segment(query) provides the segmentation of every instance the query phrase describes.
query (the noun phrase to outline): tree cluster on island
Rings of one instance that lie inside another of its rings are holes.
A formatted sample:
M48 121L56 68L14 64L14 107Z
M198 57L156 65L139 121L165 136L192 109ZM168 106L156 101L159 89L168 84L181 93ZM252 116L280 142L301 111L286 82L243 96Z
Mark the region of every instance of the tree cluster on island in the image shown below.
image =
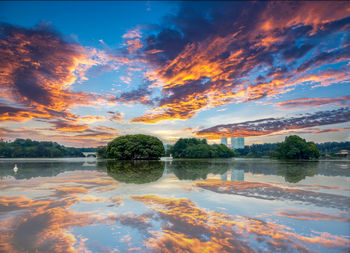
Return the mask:
M165 152L163 144L158 138L147 135L138 134L136 135L129 135L117 137L106 146L104 147L99 147L97 150L98 157L105 158L112 158L118 160L156 160L165 154L166 155L171 155L175 158L228 158L234 156L234 151L230 149L226 146L221 144L217 144L209 145L205 139L202 140L194 138L180 138L174 145L169 147L167 151Z
M206 139L186 138L180 138L176 143L167 150L167 154L171 154L176 158L229 158L234 156L235 152L226 146L222 144L217 144L209 145Z
M301 137L295 135L291 135L291 136L286 137L284 142L278 143L277 149L275 153L273 155L280 159L317 159L320 157L320 153L315 143L313 142L306 142L306 140L301 138Z
M140 134L135 135L127 135L118 137L108 143L108 145L104 147L99 147L97 150L98 157L105 158L112 158L118 160L157 160L166 153L162 142L158 138L153 136Z

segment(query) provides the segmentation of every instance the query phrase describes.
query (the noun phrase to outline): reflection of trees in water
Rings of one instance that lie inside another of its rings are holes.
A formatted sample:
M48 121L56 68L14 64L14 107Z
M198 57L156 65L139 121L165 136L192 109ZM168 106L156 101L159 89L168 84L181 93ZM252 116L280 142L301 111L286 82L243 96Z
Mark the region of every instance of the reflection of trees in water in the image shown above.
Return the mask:
M317 162L285 162L262 160L247 160L222 162L206 160L200 161L193 160L191 161L175 161L169 166L169 170L173 172L180 180L187 180L206 179L208 174L223 174L232 169L239 171L249 172L253 174L276 175L284 176L286 182L296 183L308 176L310 177L316 175L321 164Z
M288 163L278 167L278 174L284 177L285 181L291 183L296 183L306 178L306 176L311 177L315 175L317 173L318 169L318 162L309 162L307 163Z
M107 161L106 165L107 167L107 171L108 175L120 182L129 183L141 184L145 183L149 183L157 180L162 177L164 169L164 164L159 161Z
M296 183L307 177L311 177L319 173L319 169L325 171L324 167L326 163L316 162L282 162L271 160L243 160L239 161L212 160L176 160L171 163L166 163L167 172L174 173L177 178L181 180L189 180L206 179L209 174L218 174L222 175L230 170L249 172L253 174L276 175L284 176L285 182ZM108 173L118 181L130 183L146 183L158 180L162 176L164 163L152 161L143 161L109 161L107 165ZM333 165L332 166L332 170L327 172L332 176L344 174ZM161 168L161 169L153 171L152 167L158 167L150 164L158 164ZM112 172L109 167L114 168Z
M222 174L233 167L233 163L218 163L208 161L175 161L167 168L171 171L181 180L187 180L206 179L208 174Z
M68 172L66 171L85 170L104 171L105 169L104 164L99 163L95 163L95 166L85 166L83 161L81 162L62 162L58 161L54 162L37 162L19 161L14 162L6 162L0 163L0 177L11 176L17 179L28 179L38 177L49 177L56 176L61 173ZM16 163L18 168L17 174L13 170Z
M286 182L292 183L296 183L304 179L307 177L311 177L318 173L321 166L319 162L283 162L271 160L249 160L245 161L239 161L235 164L235 168L244 170L245 172L249 172L253 174L274 175L278 175L283 176Z
M318 174L328 176L341 176L350 177L350 162L343 161L315 162L291 162L271 160L259 160L257 159L247 160L204 159L202 160L174 160L171 164L167 163L167 169L172 172L181 180L187 180L206 179L208 174L223 174L228 170L242 170L246 173L269 175L279 175L285 177L286 181L291 183L298 182L306 177L310 177ZM81 161L19 161L4 161L0 162L0 177L12 176L18 179L29 179L35 177L51 177L67 171L86 170L106 171L106 163L117 163L114 161L98 160L92 161L82 159ZM122 173L134 175L138 173L144 176L148 173L152 178L153 174L160 176L152 181L156 181L162 174L159 170L152 171L151 166L152 163L160 165L152 167L161 167L161 171L163 172L164 163L157 161L149 161L148 164L143 161L139 161L130 164L130 161L123 161L125 168L136 167ZM13 170L15 162L19 169L16 174ZM141 168L146 167L139 173L136 168ZM85 166L87 163L96 163L89 166Z
M244 170L245 172L249 172L253 174L276 175L281 175L279 171L284 169L285 167L289 167L293 164L299 164L299 167L309 168L312 167L316 167L316 174L328 176L341 176L350 177L350 162L340 161L322 161L318 162L310 161L294 162L259 159L254 159L250 160L235 160L233 163L234 168L237 169Z

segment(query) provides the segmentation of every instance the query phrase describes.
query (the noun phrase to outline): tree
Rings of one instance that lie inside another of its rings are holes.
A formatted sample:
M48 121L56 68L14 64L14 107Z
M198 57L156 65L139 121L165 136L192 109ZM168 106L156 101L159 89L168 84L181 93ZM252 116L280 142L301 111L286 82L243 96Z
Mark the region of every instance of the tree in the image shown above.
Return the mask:
M114 158L118 160L158 160L165 152L163 144L157 137L147 135L139 134L134 135L129 135L121 136L116 138L107 145L106 153L109 158Z
M306 140L301 138L301 137L294 135L286 137L284 142L278 144L277 150L276 152L277 158L284 159L302 159L319 158L320 154L320 153L315 143L311 142L306 142Z
M79 157L84 156L79 149L70 147L65 147L54 142L46 142L48 141L41 142L37 141L33 141L29 139L17 139L12 142L0 142L0 157L15 158L24 157L22 158L27 158L31 157L35 158L42 157L50 158L57 157Z
M202 140L194 138L180 138L175 144L174 146L170 147L167 153L172 155L176 158L228 158L234 156L234 151L230 149L226 146L222 144L209 145L205 139Z
M99 158L108 158L107 151L107 147L105 146L101 146L96 149L97 155Z

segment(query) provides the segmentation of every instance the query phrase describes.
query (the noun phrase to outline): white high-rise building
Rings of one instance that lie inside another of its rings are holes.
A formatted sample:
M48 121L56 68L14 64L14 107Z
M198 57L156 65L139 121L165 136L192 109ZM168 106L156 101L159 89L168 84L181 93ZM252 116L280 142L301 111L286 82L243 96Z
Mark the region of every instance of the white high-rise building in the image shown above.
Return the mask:
M244 148L245 144L244 139L244 137L240 137L234 138L236 137L231 137L231 149L239 149Z
M223 145L228 146L227 137L222 137L221 140L221 144L225 144Z
M245 144L244 137L238 137L237 140L237 148L239 149L244 148Z
M232 136L231 139L231 149L234 149L232 150L236 149L236 138Z

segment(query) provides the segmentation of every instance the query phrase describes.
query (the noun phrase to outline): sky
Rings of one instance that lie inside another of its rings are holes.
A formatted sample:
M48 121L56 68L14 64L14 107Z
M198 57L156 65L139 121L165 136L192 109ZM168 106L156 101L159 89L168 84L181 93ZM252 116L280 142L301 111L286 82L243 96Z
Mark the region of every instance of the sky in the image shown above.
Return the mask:
M0 138L7 141L19 138L27 138L43 141L55 141L66 146L83 147L95 147L104 145L118 136L139 133L157 136L166 144L173 144L177 139L190 137L205 138L211 143L219 143L221 137L245 137L246 144L279 142L289 135L296 134L313 142L350 141L350 31L350 3L338 1L262 2L218 2L108 1L12 2L0 1Z

